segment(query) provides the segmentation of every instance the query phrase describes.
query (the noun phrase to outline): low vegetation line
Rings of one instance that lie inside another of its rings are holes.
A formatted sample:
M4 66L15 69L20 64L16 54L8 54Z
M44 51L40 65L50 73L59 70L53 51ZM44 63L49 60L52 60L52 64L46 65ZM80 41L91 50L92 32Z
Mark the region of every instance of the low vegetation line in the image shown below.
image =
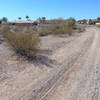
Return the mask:
M65 22L61 24L52 24L48 26L32 26L34 27L27 25L26 26L20 25L9 26L6 24L1 24L2 30L1 30L3 34L5 40L9 45L16 53L17 54L24 57L33 59L36 55L37 55L40 44L40 37L42 36L53 35L57 35L57 36L65 34L63 35L69 35L69 36L73 34L75 33L73 32L82 32L85 30L81 27L77 27L75 24L76 20L72 18L70 19L65 23Z

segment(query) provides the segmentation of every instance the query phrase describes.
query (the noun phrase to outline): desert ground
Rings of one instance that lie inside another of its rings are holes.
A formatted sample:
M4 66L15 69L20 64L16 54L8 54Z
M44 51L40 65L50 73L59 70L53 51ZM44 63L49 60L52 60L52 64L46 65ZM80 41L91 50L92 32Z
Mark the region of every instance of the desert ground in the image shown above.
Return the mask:
M37 56L34 60L30 61L19 59L16 55L3 40L3 38L1 34L0 35L0 100L100 100L100 70L99 72L100 66L100 54L99 56L100 48L100 29L96 27L93 26L89 27L87 26L85 32L81 33L76 33L76 34L69 37L67 36L56 36L48 35L50 36L41 37L41 45L40 50Z

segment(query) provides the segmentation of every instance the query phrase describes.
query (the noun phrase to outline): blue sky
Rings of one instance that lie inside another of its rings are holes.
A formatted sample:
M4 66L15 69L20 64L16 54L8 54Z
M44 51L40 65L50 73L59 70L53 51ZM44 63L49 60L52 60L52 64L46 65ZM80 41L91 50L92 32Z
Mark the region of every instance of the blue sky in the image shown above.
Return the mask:
M22 17L24 21L26 15L30 16L31 19L34 20L38 18L38 17L42 17L43 16L47 17L47 19L59 18L60 17L66 18L73 17L77 19L82 19L86 18L88 19L93 18L93 19L99 16L100 16L100 0L0 0L0 18L4 17L4 16L8 18L10 20L16 20L19 18L17 17Z

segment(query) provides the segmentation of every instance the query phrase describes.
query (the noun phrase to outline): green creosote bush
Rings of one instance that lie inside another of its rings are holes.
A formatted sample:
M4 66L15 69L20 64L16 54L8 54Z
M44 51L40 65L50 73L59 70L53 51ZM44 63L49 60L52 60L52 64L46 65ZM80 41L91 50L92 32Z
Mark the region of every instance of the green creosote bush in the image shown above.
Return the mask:
M58 29L62 28L62 26L56 25L51 25L49 28L53 31L57 30Z
M96 26L100 28L100 25L96 25Z
M5 34L6 33L10 33L11 31L9 30L11 30L9 26L6 26L2 28L2 32Z
M15 32L22 32L24 28L24 26L20 25L15 25L15 29L14 27L13 30Z
M55 35L65 34L72 35L73 29L72 31L72 27L65 27L63 28L57 29L52 33Z
M39 36L47 36L48 35L50 31L48 27L44 27L40 28L38 32Z
M73 30L71 29L73 28L65 28L63 29L58 29L54 31L54 35L65 34L72 35Z
M40 39L36 37L34 37L33 39L32 34L28 34L16 33L6 33L5 35L5 39L6 41L11 47L15 52L21 55L26 57L31 58L35 57L38 51L39 46L40 42Z

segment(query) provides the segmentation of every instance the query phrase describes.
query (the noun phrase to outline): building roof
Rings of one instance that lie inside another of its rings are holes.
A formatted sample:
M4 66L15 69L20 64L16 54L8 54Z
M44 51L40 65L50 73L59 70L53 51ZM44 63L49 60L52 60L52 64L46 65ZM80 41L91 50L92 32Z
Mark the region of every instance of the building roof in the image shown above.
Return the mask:
M44 24L45 23L47 24L60 23L66 23L66 20L59 20L53 19L55 20L45 20Z
M13 21L9 23L11 23L22 24L29 23L30 24L35 22L33 21Z

